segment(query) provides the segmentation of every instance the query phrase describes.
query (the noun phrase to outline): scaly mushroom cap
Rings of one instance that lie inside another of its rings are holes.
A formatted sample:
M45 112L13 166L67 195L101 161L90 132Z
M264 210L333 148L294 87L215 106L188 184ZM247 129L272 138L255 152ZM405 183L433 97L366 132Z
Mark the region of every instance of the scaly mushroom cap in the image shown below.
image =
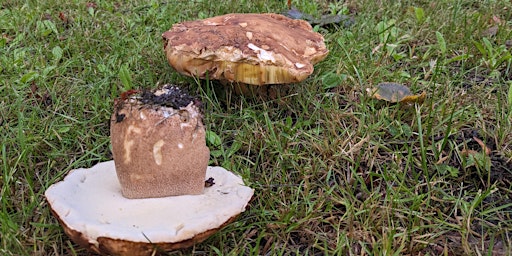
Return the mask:
M151 255L155 252L174 250L191 246L204 240L221 228L235 219L246 207L254 192L251 188L244 186L241 178L220 167L208 167L206 174L203 179L213 178L213 185L205 188L204 194L142 199L127 199L121 193L121 186L117 178L114 161L108 161L96 165L89 169L80 169L72 170L62 181L52 185L46 190L45 195L52 212L59 221L67 235L76 243L94 252L105 255Z
M311 25L305 21L291 19L282 15L268 13L270 14L229 14L196 21L190 21L176 24L162 35L165 42L164 49L170 65L179 72L185 75L213 79L257 85L289 83L302 81L313 72L313 65L325 58L328 53L322 35L313 31Z

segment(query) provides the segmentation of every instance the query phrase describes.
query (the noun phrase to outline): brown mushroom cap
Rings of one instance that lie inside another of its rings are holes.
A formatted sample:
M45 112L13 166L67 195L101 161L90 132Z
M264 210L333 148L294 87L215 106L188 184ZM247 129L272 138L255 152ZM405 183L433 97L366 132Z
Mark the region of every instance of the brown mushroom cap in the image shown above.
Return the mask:
M313 65L327 57L328 52L322 35L313 31L311 25L305 21L291 19L282 15L269 13L267 14L229 14L196 21L190 21L176 24L162 35L165 41L164 49L168 60L171 66L184 75L243 83L256 85L289 83L302 81L313 72Z
M210 187L206 187L203 194L143 199L128 199L122 196L119 182L116 175L114 161L108 161L96 165L89 169L77 169L70 172L64 180L51 186L46 190L45 195L52 212L62 225L67 235L76 243L94 252L106 255L151 255L155 251L169 251L191 246L204 240L221 228L231 222L244 210L253 193L251 188L244 186L241 178L220 167L208 167L205 177L212 177L214 184Z

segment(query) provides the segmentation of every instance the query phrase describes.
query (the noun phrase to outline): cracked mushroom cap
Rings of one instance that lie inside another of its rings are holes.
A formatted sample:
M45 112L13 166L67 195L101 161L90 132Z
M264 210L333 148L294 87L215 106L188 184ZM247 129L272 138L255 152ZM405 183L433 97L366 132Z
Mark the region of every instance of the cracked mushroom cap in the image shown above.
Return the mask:
M267 14L229 14L201 20L191 21L176 24L162 35L165 42L164 49L170 65L180 73L189 76L229 81L257 85L290 83L302 81L314 71L313 65L327 57L328 52L322 35L313 31L311 25L303 20L296 20L277 14Z
M243 179L220 167L208 167L206 176L210 184L201 195L189 195L141 199L127 199L121 193L121 187L116 175L114 161L108 161L96 165L89 169L80 169L72 170L62 181L52 185L46 190L45 195L52 212L59 221L67 235L76 243L96 253L106 255L152 255L156 252L169 251L189 247L204 240L235 219L246 207L253 194L253 189L243 185Z

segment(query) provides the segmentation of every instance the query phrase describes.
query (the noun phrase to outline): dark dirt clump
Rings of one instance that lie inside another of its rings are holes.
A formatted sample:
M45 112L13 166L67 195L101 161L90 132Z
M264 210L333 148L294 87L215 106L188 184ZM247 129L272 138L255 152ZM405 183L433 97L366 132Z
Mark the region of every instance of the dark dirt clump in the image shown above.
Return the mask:
M167 91L162 94L155 94L154 92L147 90L142 91L140 101L144 104L165 106L166 107L171 107L177 109L188 106L192 102L196 103L196 99L188 94L188 93L175 86L171 85L166 85L162 88Z

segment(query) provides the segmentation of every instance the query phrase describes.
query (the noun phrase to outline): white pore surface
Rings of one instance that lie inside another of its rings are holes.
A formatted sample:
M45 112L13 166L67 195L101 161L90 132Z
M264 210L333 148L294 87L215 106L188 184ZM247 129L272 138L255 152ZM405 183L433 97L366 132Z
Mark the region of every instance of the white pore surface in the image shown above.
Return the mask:
M171 243L183 241L208 230L218 228L230 218L244 211L247 204L253 194L253 189L243 185L242 179L221 167L207 167L206 179L213 176L215 184L205 189L203 195L188 195L159 198L139 199L128 199L122 196L121 187L116 175L114 161L108 161L96 165L89 169L80 169L72 170L62 181L52 185L46 190L45 195L51 207L68 227L82 233L92 243L97 244L97 237L106 237L136 242Z

